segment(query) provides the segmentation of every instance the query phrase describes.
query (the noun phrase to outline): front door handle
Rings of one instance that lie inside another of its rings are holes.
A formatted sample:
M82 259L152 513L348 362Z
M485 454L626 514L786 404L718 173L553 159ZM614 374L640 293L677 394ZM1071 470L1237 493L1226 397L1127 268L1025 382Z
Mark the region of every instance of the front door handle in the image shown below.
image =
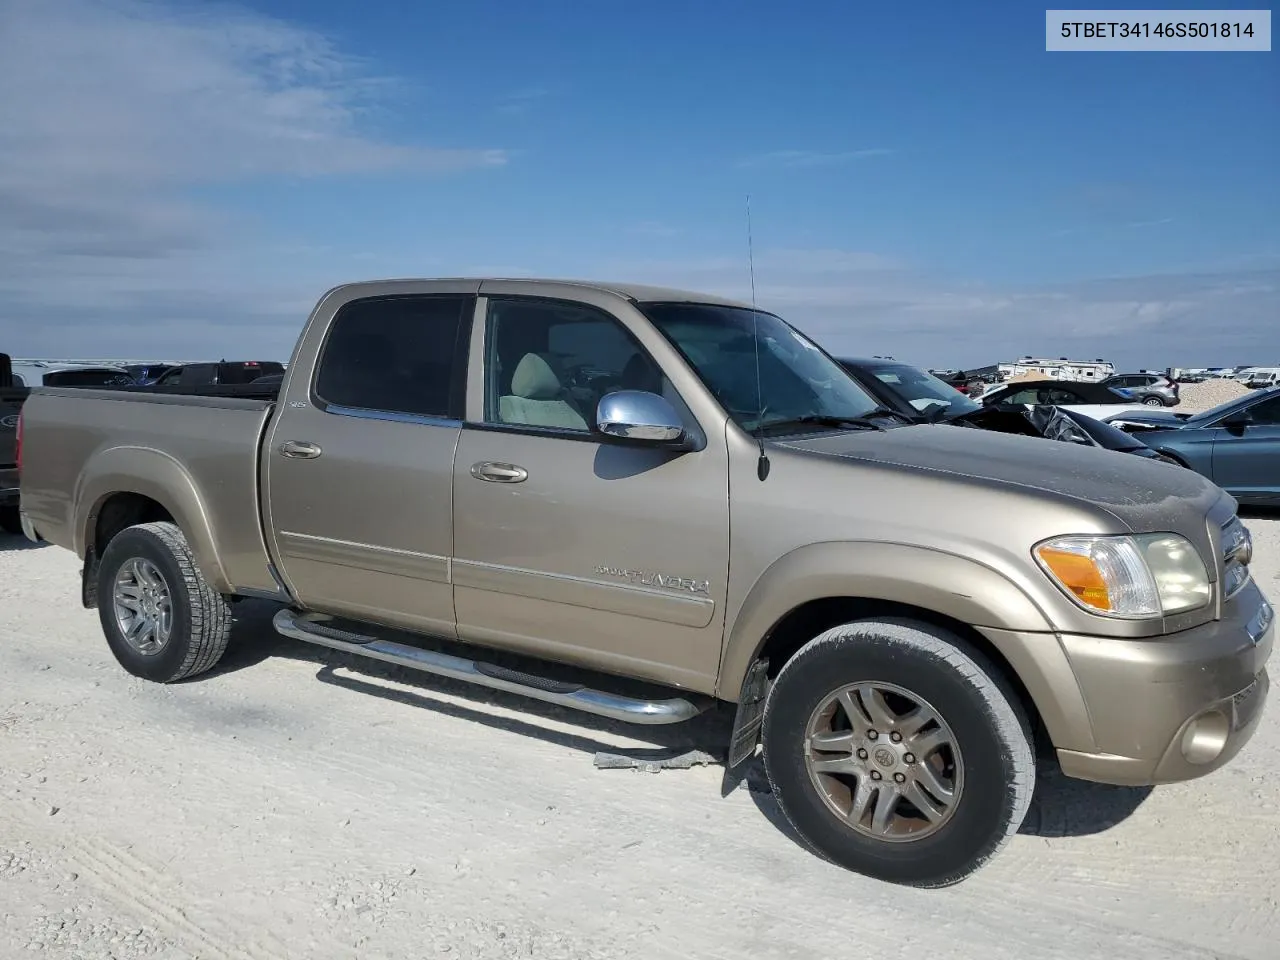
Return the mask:
M285 441L280 445L279 450L282 455L286 457L300 459L313 459L319 457L322 452L321 447L315 443L303 441Z
M524 481L528 476L528 471L524 468L513 464L496 462L480 462L473 465L470 471L474 478L491 482L508 483L516 483Z

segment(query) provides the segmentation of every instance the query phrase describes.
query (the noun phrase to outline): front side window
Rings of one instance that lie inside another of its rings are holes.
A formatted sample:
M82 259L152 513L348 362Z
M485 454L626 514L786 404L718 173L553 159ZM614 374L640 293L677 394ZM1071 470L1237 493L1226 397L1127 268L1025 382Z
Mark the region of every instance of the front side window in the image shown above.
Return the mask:
M1260 425L1275 425L1280 424L1280 396L1276 396L1256 404L1248 410L1253 422Z
M743 307L677 302L640 304L639 309L678 350L730 416L744 431L765 433L794 430L798 421L865 417L880 408L876 399L860 386L838 362L777 316Z
M486 397L485 416L486 422L589 434L600 398L611 392L625 389L655 392L675 402L674 389L660 368L618 319L590 306L566 301L523 298L490 298L486 334Z
M465 376L465 362L460 362L460 344L475 299L462 295L370 297L345 304L333 319L320 356L315 381L315 395L325 404L420 416L459 418L461 414L461 384Z

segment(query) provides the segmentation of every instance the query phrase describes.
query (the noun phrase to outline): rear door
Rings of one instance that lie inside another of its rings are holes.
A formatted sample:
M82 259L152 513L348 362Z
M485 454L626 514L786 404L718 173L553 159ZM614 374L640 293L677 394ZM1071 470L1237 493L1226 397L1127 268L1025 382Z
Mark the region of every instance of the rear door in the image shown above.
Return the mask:
M452 551L452 473L465 396L466 352L478 283L432 284L430 293L362 297L340 305L323 335L316 361L297 364L264 451L267 493L267 528L288 586L302 603L313 610L375 621L449 637L456 635L449 565Z
M1233 431L1221 428L1214 431L1212 480L1233 495L1253 501L1280 501L1280 393L1252 405L1249 409L1252 421L1242 429Z

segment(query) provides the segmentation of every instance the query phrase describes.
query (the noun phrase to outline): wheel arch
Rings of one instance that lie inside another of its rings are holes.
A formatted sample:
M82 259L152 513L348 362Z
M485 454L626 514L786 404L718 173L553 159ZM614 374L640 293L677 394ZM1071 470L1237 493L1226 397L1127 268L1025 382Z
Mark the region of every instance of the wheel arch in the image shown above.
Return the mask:
M1006 652L993 638L1024 632L1045 636L1047 643L1058 649L1051 624L1036 604L1016 585L996 571L967 558L918 547L870 543L826 543L803 548L776 561L756 582L733 623L722 659L717 696L740 704L754 664L767 659L771 677L806 643L829 628L852 621L890 617L910 619L952 632L989 660L1017 694L1044 746L1051 739L1044 718L1079 713L1067 692L1056 696L1069 700L1066 705L1046 702L1048 685L1044 678L1025 678ZM1024 670L1031 666L1027 658L1018 658Z
M177 525L187 540L200 573L212 587L220 592L231 592L231 585L221 562L206 508L191 476L176 460L164 453L149 448L119 447L104 452L93 459L82 476L75 495L76 515L74 526L76 551L90 566L100 557L110 539L129 526L154 520L169 520Z

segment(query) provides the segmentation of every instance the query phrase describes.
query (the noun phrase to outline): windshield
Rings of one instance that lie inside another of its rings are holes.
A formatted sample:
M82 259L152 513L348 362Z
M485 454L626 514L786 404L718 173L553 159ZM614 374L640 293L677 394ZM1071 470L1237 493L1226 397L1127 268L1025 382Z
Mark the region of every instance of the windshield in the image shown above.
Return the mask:
M735 422L749 432L782 426L799 419L826 418L862 418L879 409L879 404L839 364L814 343L775 315L747 308L693 303L648 303L639 308L685 358Z
M932 374L905 363L890 363L872 366L860 366L861 370L874 377L922 413L928 413L943 408L947 417L981 410L982 406Z

